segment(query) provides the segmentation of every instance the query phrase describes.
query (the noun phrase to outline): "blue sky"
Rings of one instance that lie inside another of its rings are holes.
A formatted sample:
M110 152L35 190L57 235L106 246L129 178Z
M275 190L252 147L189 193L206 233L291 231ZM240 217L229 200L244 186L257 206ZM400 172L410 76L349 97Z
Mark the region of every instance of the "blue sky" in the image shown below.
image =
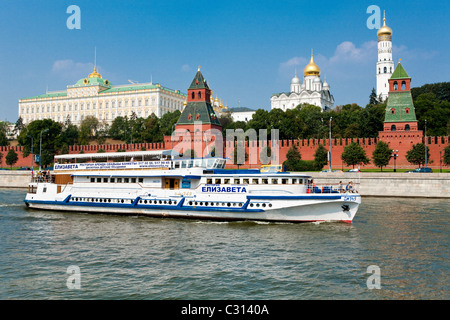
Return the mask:
M151 81L185 93L199 65L213 92L230 107L242 107L270 109L270 95L289 90L290 81L296 68L300 77L313 49L316 62L329 83L337 105L356 103L365 107L372 88L376 86L375 69L377 53L376 30L368 28L366 23L371 14L365 13L370 5L376 5L386 11L387 23L393 30L393 58L396 64L401 57L403 66L412 78L412 87L429 83L450 81L450 23L447 17L450 11L450 1L264 1L169 1L89 1L79 0L63 1L1 0L0 5L0 120L16 121L18 117L18 99L45 93L47 86L49 91L62 90L92 72L96 46L98 71L113 84L127 84L129 80L143 83ZM77 5L81 10L81 30L69 30L65 24L70 15L66 11L70 5Z

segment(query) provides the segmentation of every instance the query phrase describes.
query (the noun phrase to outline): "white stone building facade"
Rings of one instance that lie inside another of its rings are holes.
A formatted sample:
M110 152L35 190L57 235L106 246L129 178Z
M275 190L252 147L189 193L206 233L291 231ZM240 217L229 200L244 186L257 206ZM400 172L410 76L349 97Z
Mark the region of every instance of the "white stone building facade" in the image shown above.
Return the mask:
M183 111L186 99L186 94L164 87L159 84L145 83L113 86L99 74L94 67L94 71L87 78L81 79L74 85L69 85L65 91L57 91L19 100L19 117L23 118L23 123L27 124L34 120L51 119L58 122L64 122L69 119L73 124L78 125L88 116L94 116L101 122L111 124L116 117L129 117L134 113L139 117L148 118L153 112L158 118L166 113L178 110Z

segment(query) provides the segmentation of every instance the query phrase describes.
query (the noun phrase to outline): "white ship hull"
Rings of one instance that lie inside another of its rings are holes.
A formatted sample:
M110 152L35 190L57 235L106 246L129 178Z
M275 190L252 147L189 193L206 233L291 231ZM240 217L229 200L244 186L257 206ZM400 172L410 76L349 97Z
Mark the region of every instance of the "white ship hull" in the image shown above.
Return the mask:
M29 190L24 201L29 208L36 209L124 215L219 220L247 220L279 222L352 221L361 203L360 194L328 186L318 189L308 175L285 172L262 172L258 170L223 170L226 159L185 159L170 161L144 161L144 156L154 156L154 153L134 153L142 156L142 162L71 162L55 166L54 176L44 178L40 177L29 185ZM99 155L76 155L58 156L71 161L70 157L86 158L115 157L125 158L122 153Z

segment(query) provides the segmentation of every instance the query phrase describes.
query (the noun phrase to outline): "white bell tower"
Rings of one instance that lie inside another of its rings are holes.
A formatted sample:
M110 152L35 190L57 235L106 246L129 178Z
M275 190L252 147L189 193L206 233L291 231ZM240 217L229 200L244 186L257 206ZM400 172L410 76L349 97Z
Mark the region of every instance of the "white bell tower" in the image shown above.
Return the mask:
M392 74L394 70L394 63L392 57L392 29L387 26L386 25L385 13L384 15L383 22L383 26L379 29L377 33L378 39L378 58L376 66L377 90L377 97L383 101L387 100L389 89L389 85L388 81Z

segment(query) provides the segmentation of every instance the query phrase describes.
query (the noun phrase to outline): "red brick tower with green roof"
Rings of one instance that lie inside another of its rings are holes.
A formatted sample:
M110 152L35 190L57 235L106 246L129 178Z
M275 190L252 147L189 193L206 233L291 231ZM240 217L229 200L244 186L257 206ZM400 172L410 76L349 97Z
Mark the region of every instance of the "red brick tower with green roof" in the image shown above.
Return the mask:
M390 148L398 151L400 157L406 156L406 152L415 144L423 142L423 132L418 129L418 122L416 118L414 105L411 93L411 79L399 61L397 66L389 80L389 90L385 114L384 130L379 132L379 139L389 144Z
M198 70L188 89L186 105L179 118L175 126L174 137L168 136L165 137L165 145L172 149L182 142L184 146L179 146L179 149L190 149L195 151L197 157L202 157L205 150L211 149L210 144L216 141L217 135L222 133L222 127L214 110L211 104L211 91L200 70L200 65ZM214 146L214 148L223 148L223 146ZM214 135L216 138L212 139Z
M400 62L399 62L390 79L389 80L389 92L386 109L384 125L384 132L401 133L418 132L418 127L411 92L411 79L403 67Z
M213 129L223 130L211 104L211 91L199 68L188 90L187 99L187 103L176 125L176 129L186 129L193 133L194 129L194 124L202 126L202 131Z

